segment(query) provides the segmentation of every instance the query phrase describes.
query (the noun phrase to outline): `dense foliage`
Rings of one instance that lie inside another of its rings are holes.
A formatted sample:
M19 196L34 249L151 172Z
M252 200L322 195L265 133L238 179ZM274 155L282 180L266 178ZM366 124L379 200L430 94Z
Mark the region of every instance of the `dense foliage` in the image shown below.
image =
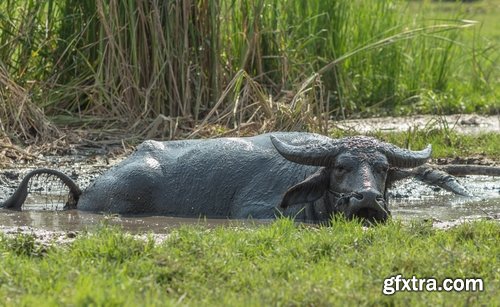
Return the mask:
M459 5L450 12L431 16L426 7L395 0L373 1L330 0L320 1L258 0L112 1L92 0L31 1L1 1L0 6L0 111L3 132L13 139L49 134L55 129L46 123L45 115L58 124L84 125L88 123L102 125L103 121L121 122L128 129L143 129L156 117L165 127L158 136L168 136L180 125L193 125L202 121L237 126L247 122L268 123L270 128L318 128L318 121L334 116L383 114L471 112L497 112L499 105L496 96L499 75L494 45L478 37L480 23L462 19L470 11Z

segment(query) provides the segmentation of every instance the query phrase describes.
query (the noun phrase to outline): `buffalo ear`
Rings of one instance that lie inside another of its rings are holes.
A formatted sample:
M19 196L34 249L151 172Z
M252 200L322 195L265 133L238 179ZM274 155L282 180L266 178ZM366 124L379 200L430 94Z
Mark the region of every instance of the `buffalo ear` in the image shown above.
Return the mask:
M321 169L303 181L295 185L289 189L285 194L280 205L281 208L286 208L291 205L302 203L311 202L316 200L323 196L323 195L328 188L330 179L329 173L326 168L321 168Z

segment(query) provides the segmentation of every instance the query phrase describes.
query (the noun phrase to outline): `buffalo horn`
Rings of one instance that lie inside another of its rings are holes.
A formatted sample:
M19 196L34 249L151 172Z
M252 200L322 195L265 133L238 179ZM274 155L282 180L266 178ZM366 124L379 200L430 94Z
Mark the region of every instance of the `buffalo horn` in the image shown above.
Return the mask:
M300 164L316 166L326 166L330 164L329 161L338 154L339 149L334 139L331 143L320 143L304 145L291 145L283 142L274 136L271 135L270 137L273 144L279 153L285 158L290 161Z
M392 167L405 168L413 168L421 165L427 162L430 157L432 152L432 148L430 144L424 149L420 151L413 151L400 148L390 144L385 143L377 149L382 153L385 154L387 158L389 163Z

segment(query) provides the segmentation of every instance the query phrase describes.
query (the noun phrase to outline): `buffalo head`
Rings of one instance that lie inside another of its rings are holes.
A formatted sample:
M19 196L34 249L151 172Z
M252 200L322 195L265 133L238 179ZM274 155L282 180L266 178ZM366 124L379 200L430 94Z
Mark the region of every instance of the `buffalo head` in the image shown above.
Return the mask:
M370 137L360 136L337 139L332 139L328 142L323 141L318 143L298 146L286 143L271 135L272 143L280 154L288 160L296 163L321 167L318 171L303 181L288 189L284 196L280 205L283 208L296 204L316 201L322 199L329 214L342 213L349 219L356 217L371 222L384 222L390 214L387 204L387 189L391 182L391 171L406 168L410 169L423 165L431 156L431 145L421 151L414 151L406 150Z

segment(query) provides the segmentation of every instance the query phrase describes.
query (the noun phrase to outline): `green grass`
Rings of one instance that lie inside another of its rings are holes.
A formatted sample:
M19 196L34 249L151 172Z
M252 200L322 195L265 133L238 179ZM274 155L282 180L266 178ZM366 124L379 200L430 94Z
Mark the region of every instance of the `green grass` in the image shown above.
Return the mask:
M174 230L162 244L137 239L117 229L106 227L81 235L70 245L40 248L28 235L0 239L0 304L13 306L108 305L173 305L179 302L183 305L241 306L246 305L377 305L381 304L440 305L493 305L500 300L499 287L500 224L489 221L478 221L461 225L449 230L437 230L430 223L420 222L404 225L397 221L364 230L357 222L335 221L331 227L298 226L287 220L280 220L269 225L249 227L220 227L213 229L202 226L185 226ZM483 278L485 288L483 292L451 292L397 293L391 296L382 295L383 279L398 274L404 277L435 278L440 282L445 278Z
M489 109L497 113L500 105L500 59L500 20L498 16L500 12L500 0L482 0L473 2L449 1L410 1L410 10L422 19L443 21L451 18L473 20L478 22L476 26L462 33L457 39L456 43L462 46L459 50L455 50L453 57L450 61L450 65L455 66L454 72L451 77L446 91L438 92L432 91L422 92L420 101L416 103L413 110L422 113L440 114L448 112L461 113L477 112L481 113Z
M432 158L461 157L484 156L494 160L499 160L500 144L500 134L496 133L485 133L477 135L463 135L453 132L447 132L440 130L435 130L428 132L422 131L402 133L376 133L373 135L387 142L395 144L404 148L410 148L414 150L420 150L426 147L427 144L432 144L433 148Z

